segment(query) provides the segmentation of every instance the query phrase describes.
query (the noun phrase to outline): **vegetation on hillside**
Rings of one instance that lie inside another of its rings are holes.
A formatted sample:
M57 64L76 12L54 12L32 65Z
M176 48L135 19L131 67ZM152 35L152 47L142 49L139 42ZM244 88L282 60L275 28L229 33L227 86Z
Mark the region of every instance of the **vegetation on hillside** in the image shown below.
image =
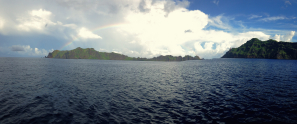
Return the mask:
M79 47L78 48L68 51L63 51L55 50L51 53L47 54L49 55L45 57L48 58L53 58L72 59L91 59L110 60L129 60L148 61L176 61L195 60L200 60L200 57L196 56L194 57L187 55L183 57L179 56L173 56L169 55L163 56L162 55L157 57L151 58L142 58L128 57L128 56L112 52L111 53L103 52L99 52L95 50L92 48L88 48L84 49Z
M297 43L287 42L281 42L283 41L278 42L274 40L271 39L266 41L262 41L256 38L254 38L248 41L244 44L237 48L233 48L229 50L226 54L221 57L224 58L258 58L277 59L297 59Z

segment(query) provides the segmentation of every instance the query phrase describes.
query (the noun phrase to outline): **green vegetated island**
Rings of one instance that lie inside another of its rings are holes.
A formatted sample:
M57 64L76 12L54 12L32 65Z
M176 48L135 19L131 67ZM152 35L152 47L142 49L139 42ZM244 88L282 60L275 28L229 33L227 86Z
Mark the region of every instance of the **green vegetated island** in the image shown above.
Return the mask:
M252 39L248 41L244 44L237 48L233 48L229 50L226 54L221 57L224 58L256 58L275 59L297 59L297 43L287 42L281 42L283 41L278 42L274 40L271 39L266 41L262 41L256 38L252 38Z
M63 51L55 50L52 52L48 54L49 55L44 57L47 58L52 58L71 59L91 59L110 60L129 60L148 61L176 61L195 60L201 60L199 56L192 57L192 56L187 55L183 57L179 56L173 56L169 55L163 56L162 55L157 57L151 58L144 58L136 57L138 58L132 57L128 57L128 56L112 52L111 53L105 52L100 52L93 49L95 48L85 48L85 49L78 47L78 48L71 50L67 51Z

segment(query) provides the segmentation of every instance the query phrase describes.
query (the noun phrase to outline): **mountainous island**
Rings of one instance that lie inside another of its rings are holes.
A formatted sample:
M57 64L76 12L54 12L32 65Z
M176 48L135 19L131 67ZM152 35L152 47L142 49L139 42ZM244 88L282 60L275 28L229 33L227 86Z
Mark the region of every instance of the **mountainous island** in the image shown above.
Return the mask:
M278 42L274 40L271 39L266 41L262 41L256 38L252 38L252 39L248 41L244 44L237 48L233 48L229 50L226 54L221 57L224 58L256 58L275 59L297 59L297 43L287 42L281 42L283 41Z
M157 57L151 58L142 58L136 57L138 58L132 57L128 57L128 56L112 52L111 53L105 52L100 52L93 49L95 48L85 48L85 49L78 47L78 48L68 51L63 51L55 50L51 53L47 54L49 55L44 57L47 58L52 58L71 59L91 59L110 60L129 60L148 61L176 61L195 60L201 60L199 56L192 57L192 56L187 55L183 57L179 56L173 56L169 55L163 56L162 55Z

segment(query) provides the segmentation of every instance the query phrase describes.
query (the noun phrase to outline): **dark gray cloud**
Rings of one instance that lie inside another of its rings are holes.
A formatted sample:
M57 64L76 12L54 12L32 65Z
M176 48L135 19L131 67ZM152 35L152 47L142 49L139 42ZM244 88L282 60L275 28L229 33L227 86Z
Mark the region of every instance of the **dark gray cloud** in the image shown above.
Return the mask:
M16 45L14 45L10 47L11 51L25 51L25 50L22 46Z

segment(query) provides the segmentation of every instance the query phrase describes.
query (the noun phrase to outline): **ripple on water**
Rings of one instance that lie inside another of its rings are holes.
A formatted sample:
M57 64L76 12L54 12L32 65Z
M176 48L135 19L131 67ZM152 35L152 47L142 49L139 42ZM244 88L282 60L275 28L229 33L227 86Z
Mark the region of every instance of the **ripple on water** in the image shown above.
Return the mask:
M273 123L297 123L297 83L297 77L295 73L297 68L296 61L268 60L246 59L224 59L197 61L173 62L148 62L126 61L78 60L48 59L9 58L0 58L0 123L120 123Z

